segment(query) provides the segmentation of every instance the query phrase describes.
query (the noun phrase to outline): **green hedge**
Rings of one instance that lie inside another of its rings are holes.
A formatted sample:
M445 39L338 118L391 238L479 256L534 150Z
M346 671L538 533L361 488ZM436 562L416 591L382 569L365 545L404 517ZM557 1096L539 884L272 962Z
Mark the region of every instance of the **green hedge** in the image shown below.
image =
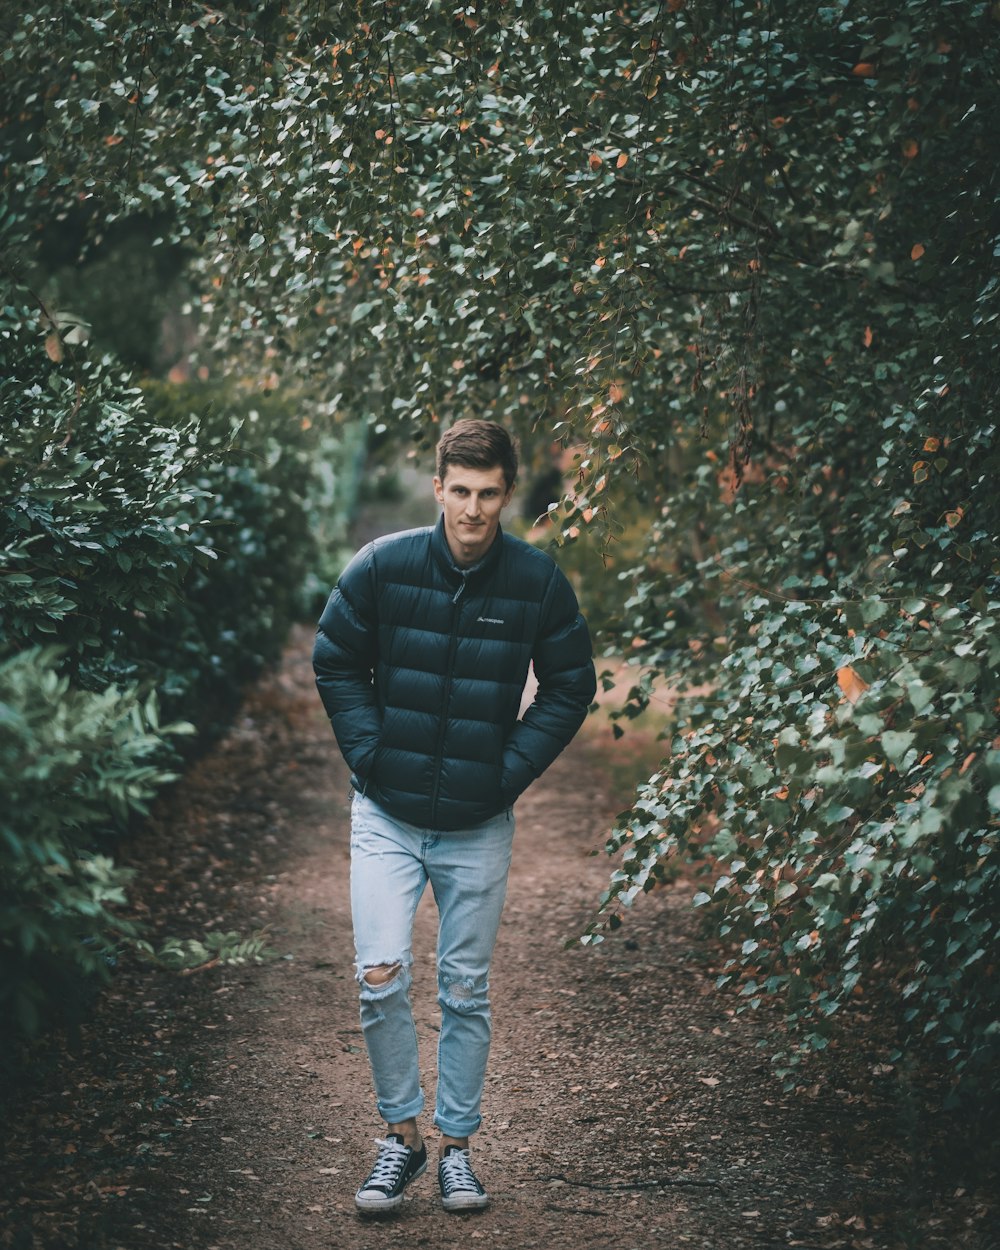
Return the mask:
M158 384L144 387L147 406L158 422L180 429L198 412L198 454L188 480L190 494L167 521L196 555L178 595L162 608L145 614L128 629L127 645L139 664L160 672L159 690L168 712L196 719L202 732L224 724L246 681L278 657L291 622L303 615L304 585L317 560L312 515L313 494L320 488L315 469L325 456L316 429L276 396L265 397L196 385L173 386Z
M38 335L29 309L10 304L0 312L0 340L5 358L0 385L4 440L0 469L0 1003L26 1034L67 1000L67 988L106 971L121 942L144 943L119 914L128 875L112 861L115 841L177 769L181 732L200 743L224 726L248 680L278 656L290 623L303 615L304 587L318 560L313 533L320 529L328 546L341 523L336 485L343 436L303 414L296 399L230 386L136 384L110 359L78 359L69 344ZM174 724L160 726L160 707Z
M81 973L86 981L105 972L121 941L135 932L118 914L130 875L100 849L99 833L123 824L133 813L145 811L148 800L173 775L162 766L163 740L179 727L159 728L154 697L140 699L135 688L110 686L101 692L83 691L57 670L65 654L51 648L27 650L0 663L0 1012L23 1033L33 1033L53 1007L71 1008L79 1002Z

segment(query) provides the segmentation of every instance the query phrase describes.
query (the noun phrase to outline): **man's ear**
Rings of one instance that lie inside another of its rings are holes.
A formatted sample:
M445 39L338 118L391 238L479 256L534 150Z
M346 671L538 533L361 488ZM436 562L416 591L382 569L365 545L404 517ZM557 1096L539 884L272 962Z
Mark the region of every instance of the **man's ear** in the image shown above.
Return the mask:
M444 491L442 479L435 475L433 479L433 486L435 499L440 504L444 504Z
M516 481L509 488L505 496L502 506L506 507L510 502L516 490Z

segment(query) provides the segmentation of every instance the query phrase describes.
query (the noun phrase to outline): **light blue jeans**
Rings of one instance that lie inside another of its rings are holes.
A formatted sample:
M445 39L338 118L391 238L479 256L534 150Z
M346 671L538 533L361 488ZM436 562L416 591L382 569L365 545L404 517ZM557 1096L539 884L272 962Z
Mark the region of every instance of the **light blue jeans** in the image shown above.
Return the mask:
M415 826L393 818L373 800L355 792L352 803L351 854L351 897L363 1033L373 1074L379 1113L388 1124L399 1123L419 1114L425 1103L419 1077L417 1038L410 1003L413 921L419 901L429 880L439 912L437 953L438 999L442 1014L438 1051L438 1081L434 1122L445 1135L462 1138L476 1131L481 1122L480 1106L491 1035L488 973L505 897L515 824L511 810L471 829L445 832ZM364 977L368 969L399 965L399 972L383 985L371 985Z

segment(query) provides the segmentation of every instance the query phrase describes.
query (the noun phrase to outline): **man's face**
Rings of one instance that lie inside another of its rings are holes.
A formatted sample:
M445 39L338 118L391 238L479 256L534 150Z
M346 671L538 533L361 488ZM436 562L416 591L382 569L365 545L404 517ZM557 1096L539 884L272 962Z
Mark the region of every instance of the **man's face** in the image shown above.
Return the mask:
M496 536L502 510L510 500L515 487L507 488L502 468L480 469L451 464L446 468L444 479L434 477L434 490L437 501L443 506L445 535L452 555L459 566L473 565L484 556Z

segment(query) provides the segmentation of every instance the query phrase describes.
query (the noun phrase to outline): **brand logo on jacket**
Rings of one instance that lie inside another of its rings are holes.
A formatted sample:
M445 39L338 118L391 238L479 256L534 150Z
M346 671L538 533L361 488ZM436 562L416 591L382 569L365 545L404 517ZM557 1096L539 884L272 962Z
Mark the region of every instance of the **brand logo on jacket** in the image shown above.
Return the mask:
M477 622L498 625L504 625L504 619L480 616L477 618Z

